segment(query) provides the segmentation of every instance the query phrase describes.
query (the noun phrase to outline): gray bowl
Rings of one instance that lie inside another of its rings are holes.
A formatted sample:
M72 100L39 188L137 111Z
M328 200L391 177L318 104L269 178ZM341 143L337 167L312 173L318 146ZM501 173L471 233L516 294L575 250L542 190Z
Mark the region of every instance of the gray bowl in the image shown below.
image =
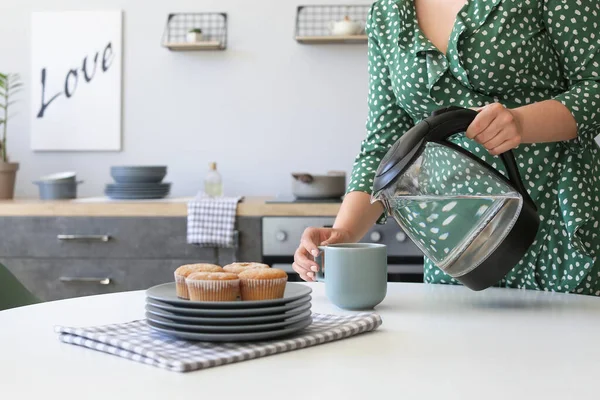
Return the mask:
M161 166L150 166L146 167L142 166L133 166L129 167L125 166L118 166L114 167L111 167L111 177L118 183L161 183L167 173L167 167Z
M32 182L38 186L40 195L40 199L45 200L54 200L75 199L77 196L77 185L83 183L83 181L36 181Z

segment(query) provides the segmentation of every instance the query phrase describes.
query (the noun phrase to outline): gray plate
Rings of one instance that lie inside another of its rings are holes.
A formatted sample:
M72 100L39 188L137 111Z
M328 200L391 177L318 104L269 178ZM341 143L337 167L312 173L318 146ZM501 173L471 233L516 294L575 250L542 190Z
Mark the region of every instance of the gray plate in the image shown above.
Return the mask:
M215 342L237 342L263 340L276 338L286 336L304 329L312 323L312 318L309 318L283 329L275 329L271 331L244 333L215 333L213 334L193 332L160 327L151 321L147 321L148 325L154 330L158 332L182 339L198 341Z
M119 200L142 200L157 199L161 199L167 196L168 194L169 193L159 194L154 194L150 195L146 194L142 195L122 194L121 193L117 194L108 192L110 193L105 193L109 198Z
M298 307L310 302L311 296L308 295L297 300L283 305L269 307L232 309L204 309L198 308L180 307L158 301L153 299L147 298L147 304L151 305L158 308L176 313L180 315L184 315L202 317L252 317L256 316L280 314Z
M187 300L177 297L176 292L176 284L173 282L152 287L146 291L147 297L180 307L211 309L216 308L233 308L237 309L242 308L255 308L268 307L286 304L306 296L312 292L311 288L305 285L287 282L283 298L279 299L256 301L209 302L203 302Z
M146 314L147 320L152 322L163 328L172 328L178 330L182 330L203 333L232 333L255 332L270 331L274 329L283 328L303 321L311 317L311 311L309 310L282 322L267 323L251 325L202 325L177 323L164 318L158 317L148 312Z
M153 190L163 189L167 189L171 187L171 182L163 182L161 183L110 183L106 184L106 188L111 189L137 189L144 190L148 189Z
M152 315L164 318L176 323L188 323L202 325L235 325L256 324L274 322L281 322L288 318L296 316L308 310L312 307L310 302L307 302L291 310L278 314L248 317L233 317L229 318L225 317L218 318L202 317L184 316L155 307L148 304L146 306L146 311Z

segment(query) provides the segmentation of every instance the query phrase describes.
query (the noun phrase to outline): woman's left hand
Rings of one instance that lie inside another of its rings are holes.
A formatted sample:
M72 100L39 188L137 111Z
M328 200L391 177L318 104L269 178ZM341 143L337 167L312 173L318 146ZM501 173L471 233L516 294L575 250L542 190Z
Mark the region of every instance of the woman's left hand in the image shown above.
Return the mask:
M522 141L522 130L517 117L514 112L506 108L500 103L494 103L476 110L478 114L466 131L466 136L471 139L481 144L493 155L499 155L520 145Z

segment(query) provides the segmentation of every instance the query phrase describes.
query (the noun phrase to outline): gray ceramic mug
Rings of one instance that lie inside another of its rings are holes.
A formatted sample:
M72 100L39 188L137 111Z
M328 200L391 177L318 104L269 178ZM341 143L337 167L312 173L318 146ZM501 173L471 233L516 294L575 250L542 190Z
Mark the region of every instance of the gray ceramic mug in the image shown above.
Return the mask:
M319 267L316 277L319 282L324 282L326 294L330 301L337 306L344 309L355 310L371 309L383 301L387 293L387 247L381 244L358 243L354 244L335 244L327 246L320 246L321 253L315 260Z

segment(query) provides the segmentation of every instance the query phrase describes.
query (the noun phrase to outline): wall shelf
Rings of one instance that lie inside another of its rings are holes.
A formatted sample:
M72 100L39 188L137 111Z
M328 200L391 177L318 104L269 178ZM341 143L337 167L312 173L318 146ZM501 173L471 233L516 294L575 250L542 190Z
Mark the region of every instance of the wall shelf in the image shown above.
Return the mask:
M227 46L227 14L215 12L203 12L201 13L172 13L168 15L167 21L163 35L162 42L162 46L173 51L196 51L225 50ZM187 41L187 33L193 29L202 29L202 40L198 41Z
M351 36L297 36L296 41L306 44L324 44L347 43L354 43L358 44L363 43L367 43L368 39L367 35L355 35Z
M298 43L307 44L366 44L368 41L364 29L371 5L303 5L297 7L295 30L295 39ZM347 18L354 23L357 23L361 29L353 35L336 35L332 30L331 23L342 21Z
M163 46L171 50L176 51L197 51L218 50L222 49L221 43L217 41L202 41L204 42L186 43L188 42L180 43L163 43Z

